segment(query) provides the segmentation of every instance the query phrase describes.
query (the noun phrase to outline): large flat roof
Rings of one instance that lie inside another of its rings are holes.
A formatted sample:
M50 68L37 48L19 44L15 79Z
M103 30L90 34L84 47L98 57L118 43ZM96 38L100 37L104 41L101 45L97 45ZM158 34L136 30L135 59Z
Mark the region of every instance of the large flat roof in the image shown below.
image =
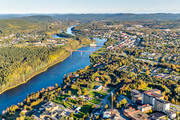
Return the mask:
M139 120L144 120L148 119L149 116L145 113L144 113L139 110L136 110L131 108L129 109L125 109L125 112L128 113L129 116L134 119Z
M154 89L146 91L143 93L154 97L159 98L163 97L163 95L155 92L159 92L161 91L157 89Z
M156 112L154 113L153 113L149 115L152 120L155 120L166 116L167 115L161 112Z

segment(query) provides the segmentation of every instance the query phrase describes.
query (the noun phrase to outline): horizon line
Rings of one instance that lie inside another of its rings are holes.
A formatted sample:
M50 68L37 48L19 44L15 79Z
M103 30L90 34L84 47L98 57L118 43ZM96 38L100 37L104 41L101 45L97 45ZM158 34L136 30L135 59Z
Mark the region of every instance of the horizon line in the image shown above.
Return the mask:
M73 14L77 15L75 14L79 15L77 14L85 14L83 15L90 14L180 14L180 12L141 12L143 13L137 12L120 12L122 13L118 12L114 12L110 13L111 12L104 13L106 12L100 13L92 13L94 12L90 13L92 12L86 13L52 13L54 12L50 13L35 13L31 12L33 13L0 13L0 15L16 15L31 14L40 14L38 15L45 14L45 15L52 14L61 14L62 15Z

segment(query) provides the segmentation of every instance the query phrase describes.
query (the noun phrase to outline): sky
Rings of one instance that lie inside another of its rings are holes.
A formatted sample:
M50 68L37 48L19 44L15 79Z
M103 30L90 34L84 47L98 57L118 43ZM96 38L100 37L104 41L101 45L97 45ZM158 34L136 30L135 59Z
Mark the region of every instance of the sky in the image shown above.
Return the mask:
M61 14L70 13L180 13L180 0L0 0L0 14L7 14L14 13L12 14L18 13L22 14L27 13L63 13Z

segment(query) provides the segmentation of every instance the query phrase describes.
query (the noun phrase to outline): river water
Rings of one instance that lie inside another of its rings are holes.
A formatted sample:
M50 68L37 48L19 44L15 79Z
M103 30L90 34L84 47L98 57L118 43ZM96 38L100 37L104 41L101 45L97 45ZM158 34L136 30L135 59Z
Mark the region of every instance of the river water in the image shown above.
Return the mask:
M0 114L1 114L3 110L12 105L21 102L25 99L28 94L39 91L43 88L46 88L50 86L54 86L57 82L58 85L62 83L64 74L69 74L67 73L73 72L77 70L85 67L90 64L90 62L89 55L92 53L88 52L82 52L75 51L77 52L73 52L72 55L62 62L57 64L52 67L51 67L46 71L34 77L25 84L21 85L17 87L7 91L0 95ZM99 49L101 47L92 47L86 46L88 47L83 47L78 50L87 51L95 51ZM98 45L103 45L106 40L107 39L101 39L95 38L97 46ZM72 34L71 27L67 29L67 33Z

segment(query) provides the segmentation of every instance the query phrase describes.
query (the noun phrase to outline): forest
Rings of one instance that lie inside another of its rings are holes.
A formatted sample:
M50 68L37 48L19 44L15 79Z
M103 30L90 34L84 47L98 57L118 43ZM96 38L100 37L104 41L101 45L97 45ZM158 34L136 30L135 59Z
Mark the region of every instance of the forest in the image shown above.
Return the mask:
M43 68L49 64L56 60L61 56L63 58L64 56L68 56L69 53L62 48L60 47L54 47L50 48L46 47L8 47L6 48L0 48L0 91L1 91L7 88L15 85L21 82L23 82L30 76L35 72Z
M68 29L66 28L70 26L68 21L63 22L55 19L49 16L40 15L36 16L25 16L20 18L2 19L0 21L0 93L10 88L18 85L25 82L33 76L43 71L50 66L67 58L70 54L70 49L75 49L79 48L83 44L87 44L90 42L87 38L80 36L74 37L70 36L66 41L63 46L59 46L52 44L45 43L47 40L52 41L61 41L61 39L53 39L51 35L54 34L58 34L58 31ZM38 46L33 45L33 43L38 43Z
M50 65L63 60L70 55L70 53L69 49L77 49L80 45L85 43L86 45L89 41L87 39L83 38L76 40L71 40L71 42L66 44L65 46L58 46L54 47L50 46L49 47L37 46L27 46L19 47L15 46L9 47L4 47L0 48L0 90L1 92L6 89L10 87L15 86L26 81L27 81L27 79L43 70Z

